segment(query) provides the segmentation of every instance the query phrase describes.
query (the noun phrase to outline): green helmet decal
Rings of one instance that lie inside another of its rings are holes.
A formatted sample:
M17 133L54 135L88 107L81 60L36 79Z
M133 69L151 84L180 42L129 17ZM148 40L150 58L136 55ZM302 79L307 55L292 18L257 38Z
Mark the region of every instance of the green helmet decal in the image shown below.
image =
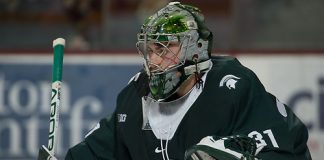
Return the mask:
M151 16L147 18L141 28L138 38L137 47L141 55L143 55L145 69L149 77L149 84L152 97L158 100L165 99L174 93L185 79L190 76L183 73L184 67L197 63L203 62L210 59L210 45L211 39L209 39L211 33L204 24L204 16L201 14L199 9L195 7L187 5L183 5L178 2L172 2ZM150 69L160 65L151 61L149 54L152 54L152 49L148 48L150 44L154 44L165 47L165 52L153 53L162 58L163 60L163 53L168 52L170 54L169 45L174 43L179 44L179 50L176 54L174 51L172 58L176 58L177 64L173 64L166 68L160 67L160 71L156 71L156 69Z
M181 21L184 19L184 16L180 15L170 15L167 17L165 17L159 20L156 25L158 26L157 28L157 32L160 33L165 33L169 34L176 33L180 33L188 30L188 28L185 23L185 22Z
M147 19L142 27L142 33L147 34L147 38L150 40L156 40L161 42L166 41L171 41L173 40L180 41L180 35L188 31L194 27L196 27L197 30L197 26L193 20L190 21L193 23L188 23L187 15L182 13L183 12L173 12L169 13L167 12L163 12L160 16L153 18L152 16Z
M161 74L160 75L156 75L150 78L151 83L149 85L152 96L155 98L163 97L165 95L163 95L165 88L165 82L164 84L166 76Z

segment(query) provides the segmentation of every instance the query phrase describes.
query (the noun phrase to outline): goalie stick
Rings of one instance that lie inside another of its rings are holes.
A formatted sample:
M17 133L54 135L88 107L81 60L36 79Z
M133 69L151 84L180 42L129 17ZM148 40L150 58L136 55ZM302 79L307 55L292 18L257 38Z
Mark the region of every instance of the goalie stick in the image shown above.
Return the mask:
M63 57L64 53L65 41L63 38L58 38L53 41L54 59L53 58L52 78L52 85L51 98L50 115L49 134L48 141L48 145L46 148L43 144L39 151L38 160L56 160L55 153L56 146L57 140L57 133L59 121L60 96L61 91L62 75Z

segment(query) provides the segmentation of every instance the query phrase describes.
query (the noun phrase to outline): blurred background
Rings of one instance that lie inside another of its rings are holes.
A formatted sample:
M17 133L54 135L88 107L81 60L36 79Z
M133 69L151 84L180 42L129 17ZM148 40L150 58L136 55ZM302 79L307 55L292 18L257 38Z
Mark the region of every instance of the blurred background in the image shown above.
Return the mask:
M1 0L0 3L0 49L7 50L20 50L24 49L41 50L46 50L54 37L61 36L65 37L68 41L68 48L76 50L98 50L102 51L113 50L126 50L135 51L136 35L140 26L146 17L155 11L160 7L168 3L168 0L111 0L107 1L99 0L60 0L56 1L46 0ZM215 49L222 50L242 49L247 50L255 49L286 50L321 50L324 46L324 24L323 20L324 16L324 12L322 8L324 4L323 0L313 0L311 1L301 0L206 0L202 1L194 0L183 0L182 2L198 6L204 14L208 25L215 34L215 39L214 43Z
M166 0L36 0L0 0L0 7L0 159L36 159L39 147L43 144L47 145L50 95L50 88L52 60L52 41L60 36L66 39L66 45L63 74L63 86L59 144L57 153L59 158L64 156L68 148L81 141L88 130L92 128L100 118L108 115L114 110L116 97L118 93L128 81L141 67L141 60L137 53L135 45L138 31L145 18L170 1ZM289 105L307 126L310 132L309 145L314 160L320 160L324 155L324 4L324 0L202 0L181 0L182 3L191 4L200 8L205 16L205 21L214 34L214 47L213 54L228 54L236 56L242 63L256 72L268 91L274 94L283 102Z

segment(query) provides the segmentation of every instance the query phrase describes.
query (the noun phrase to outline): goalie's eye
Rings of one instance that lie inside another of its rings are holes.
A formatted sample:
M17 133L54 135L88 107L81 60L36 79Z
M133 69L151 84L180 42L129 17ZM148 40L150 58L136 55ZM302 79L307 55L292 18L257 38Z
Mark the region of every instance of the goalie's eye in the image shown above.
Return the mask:
M164 47L164 45L160 43L155 43L156 49L160 49Z
M149 44L147 50L149 54L153 54L153 53L161 57L165 52L166 48L167 49L166 45L161 42L157 42L159 43L155 43Z

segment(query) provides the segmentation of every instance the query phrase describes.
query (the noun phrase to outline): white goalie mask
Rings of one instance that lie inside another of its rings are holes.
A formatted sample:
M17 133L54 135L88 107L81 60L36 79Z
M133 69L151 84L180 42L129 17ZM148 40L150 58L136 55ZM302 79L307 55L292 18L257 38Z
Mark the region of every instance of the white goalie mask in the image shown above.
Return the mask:
M204 18L199 9L188 5L183 5L178 2L172 2L153 15L149 17L141 27L141 31L138 35L138 41L136 45L144 60L144 68L149 78L149 85L152 98L160 101L164 100L177 91L179 87L190 75L200 73L205 71L210 67L211 63L209 64L212 39L212 33L208 30L204 24Z

